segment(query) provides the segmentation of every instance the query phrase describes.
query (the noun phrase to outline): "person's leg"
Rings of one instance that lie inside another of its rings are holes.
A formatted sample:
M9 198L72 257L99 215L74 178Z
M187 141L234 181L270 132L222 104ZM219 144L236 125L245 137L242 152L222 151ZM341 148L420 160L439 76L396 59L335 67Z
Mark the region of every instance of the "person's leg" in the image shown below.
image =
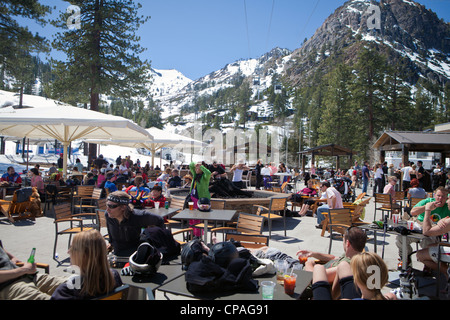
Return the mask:
M331 293L331 287L328 281L326 271L324 265L318 264L314 266L313 273L312 285L313 299L316 300L332 300Z
M316 212L317 216L317 222L319 225L325 220L325 216L322 214L328 212L329 207L327 206L329 205L323 205L319 207L318 207Z

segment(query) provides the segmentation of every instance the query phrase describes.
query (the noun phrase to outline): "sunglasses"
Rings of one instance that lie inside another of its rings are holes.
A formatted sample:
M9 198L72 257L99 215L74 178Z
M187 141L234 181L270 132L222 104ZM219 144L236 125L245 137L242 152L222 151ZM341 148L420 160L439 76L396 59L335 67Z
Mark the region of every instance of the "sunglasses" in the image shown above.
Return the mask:
M121 205L119 204L107 204L107 208L112 209L114 209L118 207L119 206Z

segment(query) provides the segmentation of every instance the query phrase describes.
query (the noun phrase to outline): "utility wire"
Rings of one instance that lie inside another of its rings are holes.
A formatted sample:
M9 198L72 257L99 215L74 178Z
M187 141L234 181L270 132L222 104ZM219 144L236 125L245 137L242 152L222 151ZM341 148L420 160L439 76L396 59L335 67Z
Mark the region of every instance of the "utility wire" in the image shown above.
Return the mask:
M303 28L300 34L300 37L302 37L302 34L303 36L305 30L309 23L311 18L315 11L320 1L321 0L317 0L316 4L306 22L306 23ZM303 41L301 38L300 41Z
M269 25L267 36L266 43L266 51L270 50L269 49L268 47L269 45L269 41L271 29L272 20L273 16L274 8L275 4L275 0L272 0L272 7L270 16Z
M249 58L251 58L250 40L249 33L248 23L247 10L246 1L244 0L244 6L245 20L246 26L247 40L248 44Z

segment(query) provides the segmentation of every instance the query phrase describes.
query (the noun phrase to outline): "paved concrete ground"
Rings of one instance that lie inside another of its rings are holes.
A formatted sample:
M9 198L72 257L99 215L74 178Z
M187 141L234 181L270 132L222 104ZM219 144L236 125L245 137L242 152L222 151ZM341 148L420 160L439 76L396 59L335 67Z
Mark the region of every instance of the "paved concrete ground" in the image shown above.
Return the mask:
M12 224L6 219L0 218L0 238L5 248L23 260L27 259L32 248L36 247L36 261L50 264L50 273L56 275L67 275L64 270L70 265L67 252L68 237L59 236L57 251L61 262L56 262L52 257L55 229L52 216L49 212L45 217L38 218L35 222L25 220ZM315 228L317 218L309 217L295 217L287 219L287 236L284 237L282 222L274 222L270 247L277 248L294 258L298 249L305 249L327 253L329 244L328 232L321 238L321 230ZM386 239L384 259L390 270L397 270L398 252L395 242L395 237L387 235ZM339 255L343 253L342 240L334 240L332 248L332 254ZM366 210L365 221L372 222L374 210L374 200L372 199ZM414 254L413 259L413 267L422 271L423 265L417 261ZM381 255L383 236L378 236L378 254ZM373 242L368 242L366 250L373 251ZM432 285L429 289L434 293L434 280L430 279ZM268 234L266 226L264 234ZM358 188L357 195L362 191ZM370 188L368 194L373 194Z

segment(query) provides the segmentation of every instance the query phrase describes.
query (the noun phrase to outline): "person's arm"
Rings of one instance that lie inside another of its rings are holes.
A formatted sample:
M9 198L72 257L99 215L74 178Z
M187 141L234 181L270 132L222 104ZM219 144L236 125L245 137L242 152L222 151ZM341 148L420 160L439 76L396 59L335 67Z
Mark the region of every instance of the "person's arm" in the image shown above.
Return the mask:
M432 209L433 211L436 207L435 206L435 202L429 202L425 207L425 213L423 223L423 235L430 236L439 236L445 233L450 231L450 217L446 217L446 218L440 220L437 224L433 226L431 222L431 217Z
M10 280L16 279L20 277L25 275L30 274L32 275L36 273L37 269L36 268L36 264L32 264L27 262L21 267L9 270L0 270L0 283L3 283Z

